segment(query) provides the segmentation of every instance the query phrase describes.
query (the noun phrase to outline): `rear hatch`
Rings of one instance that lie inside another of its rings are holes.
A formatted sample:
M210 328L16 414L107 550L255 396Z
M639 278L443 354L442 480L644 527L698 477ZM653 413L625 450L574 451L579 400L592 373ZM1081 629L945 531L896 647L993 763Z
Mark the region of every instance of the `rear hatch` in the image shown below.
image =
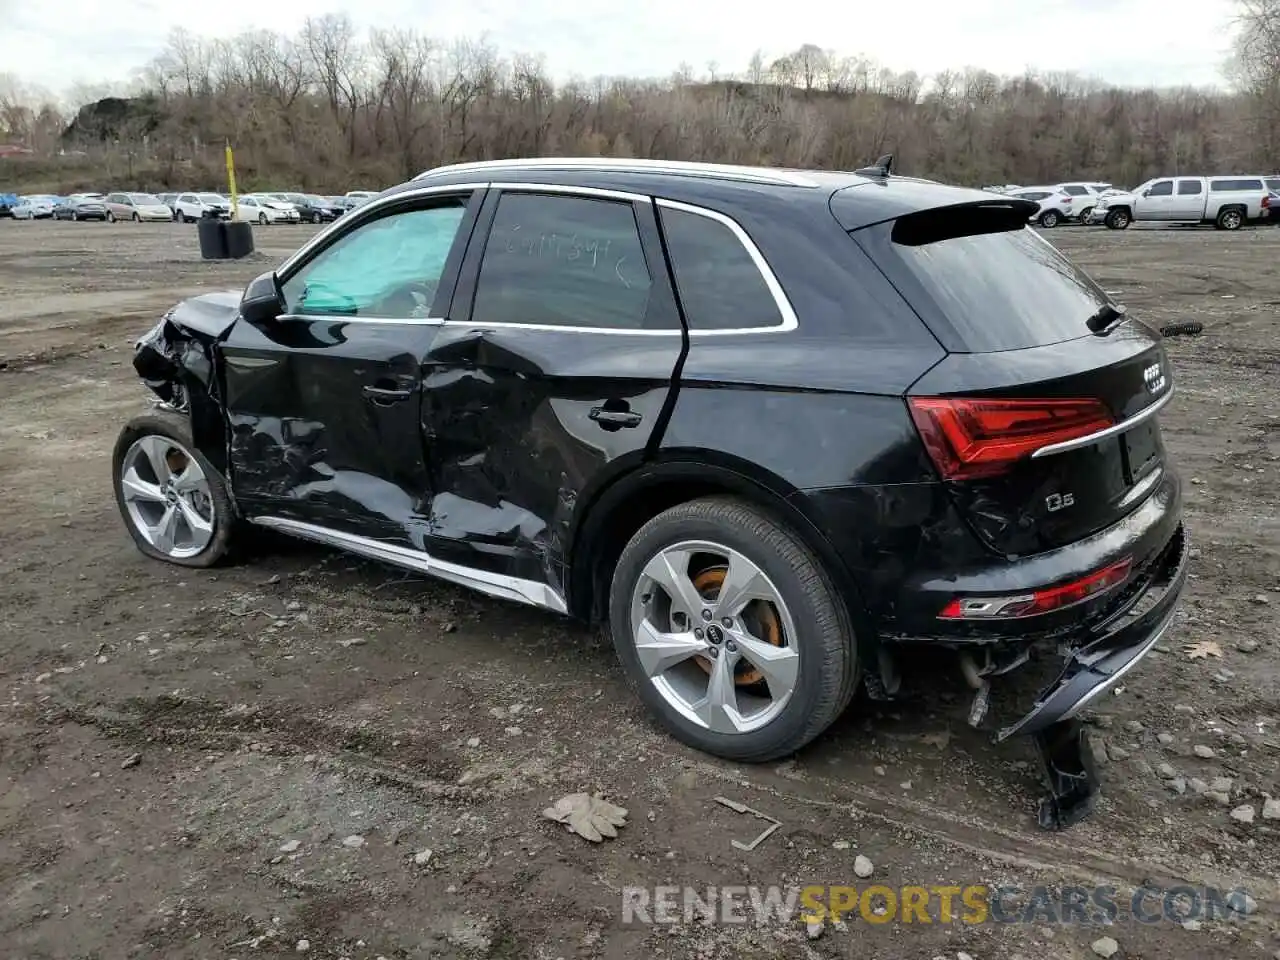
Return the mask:
M1165 468L1165 454L1155 414L1172 393L1170 370L1159 335L1118 308L1095 283L1025 223L1029 203L1002 198L913 212L851 232L925 322L949 354L912 386L907 399L917 428L960 513L987 547L1009 556L1033 554L1074 542L1113 524L1139 506L1156 487Z

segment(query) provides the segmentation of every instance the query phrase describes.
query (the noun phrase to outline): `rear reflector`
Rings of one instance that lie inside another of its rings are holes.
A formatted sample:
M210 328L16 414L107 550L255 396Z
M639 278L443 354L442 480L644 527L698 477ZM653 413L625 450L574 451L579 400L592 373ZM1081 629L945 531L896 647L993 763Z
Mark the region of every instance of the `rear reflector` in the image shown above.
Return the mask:
M947 604L938 616L942 619L959 620L1014 619L1034 616L1069 607L1100 595L1123 583L1130 572L1132 560L1127 557L1109 566L1073 582L1016 595L956 597Z
M914 422L931 457L944 479L959 480L996 475L1009 469L1012 464L1042 447L1083 437L1113 425L1113 418L1103 403L1095 399L1050 399L1034 400L1012 399L911 397L908 401Z

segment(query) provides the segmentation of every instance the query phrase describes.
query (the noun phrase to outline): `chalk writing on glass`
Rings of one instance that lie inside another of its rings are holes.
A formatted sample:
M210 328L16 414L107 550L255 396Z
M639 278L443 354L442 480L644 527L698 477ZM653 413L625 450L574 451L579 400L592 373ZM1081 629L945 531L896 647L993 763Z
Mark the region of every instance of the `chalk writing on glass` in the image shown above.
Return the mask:
M517 224L508 228L504 251L511 254L521 254L537 260L553 262L562 261L595 271L602 266L611 267L618 280L630 289L632 285L623 272L623 264L629 259L625 253L611 259L609 254L614 240L588 237L583 237L579 233L563 234L552 232L524 232L521 225Z

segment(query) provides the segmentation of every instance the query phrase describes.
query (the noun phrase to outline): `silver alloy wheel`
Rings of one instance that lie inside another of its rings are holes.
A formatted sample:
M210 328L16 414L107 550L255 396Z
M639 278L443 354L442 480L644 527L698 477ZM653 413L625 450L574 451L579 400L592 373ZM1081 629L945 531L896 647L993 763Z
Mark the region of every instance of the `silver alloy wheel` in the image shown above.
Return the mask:
M168 437L152 434L140 438L132 444L124 456L121 467L121 490L130 521L138 532L157 551L172 558L188 558L200 554L211 542L215 527L214 507L208 480L195 457L180 444Z
M1242 217L1238 211L1233 210L1225 212L1222 218L1223 226L1230 230L1238 228L1242 222Z
M798 683L800 659L794 621L777 587L753 561L734 549L707 541L683 541L662 549L643 569L632 596L630 623L640 665L661 696L682 717L717 734L740 734L760 729L779 717Z

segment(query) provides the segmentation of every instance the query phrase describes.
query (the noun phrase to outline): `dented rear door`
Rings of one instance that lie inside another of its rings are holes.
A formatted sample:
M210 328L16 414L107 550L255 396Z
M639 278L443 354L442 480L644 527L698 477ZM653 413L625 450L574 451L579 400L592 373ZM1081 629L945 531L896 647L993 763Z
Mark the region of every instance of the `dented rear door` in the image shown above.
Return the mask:
M562 593L561 565L574 512L612 478L640 463L661 432L685 339L660 248L651 201L647 197L584 188L494 185L486 198L448 316L428 354L423 385L423 423L432 471L431 554L472 568L547 583Z
M433 491L421 431L423 359L438 335L464 248L482 199L479 193L461 188L457 192L413 197L363 214L279 276L287 312L261 325L238 320L223 345L232 487L241 510L250 517L286 519L417 550L425 549Z

